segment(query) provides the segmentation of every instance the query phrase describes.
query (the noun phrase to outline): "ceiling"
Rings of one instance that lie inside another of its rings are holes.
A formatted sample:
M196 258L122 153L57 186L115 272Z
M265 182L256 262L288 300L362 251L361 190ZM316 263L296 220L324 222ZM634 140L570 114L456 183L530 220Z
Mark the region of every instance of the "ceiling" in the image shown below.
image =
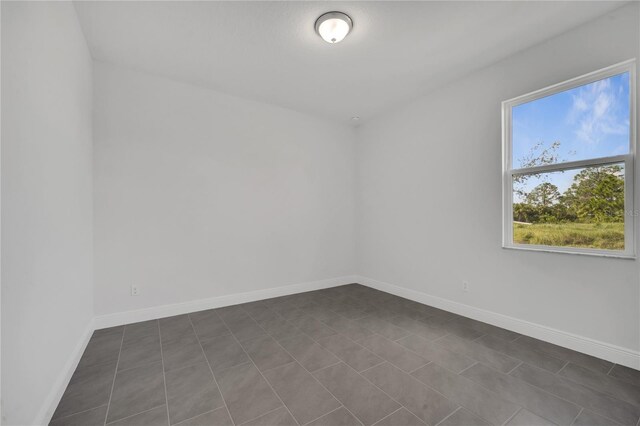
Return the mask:
M354 116L361 116L363 121L389 110L426 92L509 55L545 40L621 6L623 2L539 2L527 1L505 2L308 2L190 2L178 1L144 2L87 1L74 3L94 59L109 62L208 87L223 92L347 122ZM355 21L353 31L343 42L333 45L325 42L314 33L314 20L323 13L332 10L344 11Z

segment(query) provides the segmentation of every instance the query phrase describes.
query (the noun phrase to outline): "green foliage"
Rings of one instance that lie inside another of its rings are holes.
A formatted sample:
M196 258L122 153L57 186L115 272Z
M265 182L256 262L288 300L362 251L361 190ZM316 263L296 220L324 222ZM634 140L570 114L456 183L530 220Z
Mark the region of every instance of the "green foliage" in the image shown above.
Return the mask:
M554 223L573 222L577 220L577 216L564 205L559 203L554 204L550 206L538 206L526 203L515 203L513 206L513 211L514 221L529 223Z
M585 169L576 175L573 183L563 196L563 203L575 212L580 222L622 222L624 218L624 180L622 168L618 165L610 166L596 167Z
M550 207L554 204L557 203L560 198L560 194L556 186L548 182L545 182L539 185L538 185L527 195L526 200L527 204L539 207Z
M624 221L624 177L622 167L617 165L593 167L584 169L575 176L572 185L561 195L556 186L548 182L543 182L528 193L524 202L513 204L514 221L532 223L563 223L570 222L593 223L611 223Z

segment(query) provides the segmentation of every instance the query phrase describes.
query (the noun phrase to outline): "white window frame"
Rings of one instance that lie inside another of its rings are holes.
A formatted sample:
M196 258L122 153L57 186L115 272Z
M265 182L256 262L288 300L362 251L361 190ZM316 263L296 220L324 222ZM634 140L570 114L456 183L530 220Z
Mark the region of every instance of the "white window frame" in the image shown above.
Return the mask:
M635 220L634 181L636 142L636 59L631 59L609 67L599 70L502 102L502 134L503 174L503 248L525 250L625 258L635 259ZM554 246L523 244L513 243L513 175L569 170L592 166L601 166L615 163L624 163L625 206L624 227L625 250L612 250ZM617 75L621 74L629 72L630 114L629 150L628 154L608 157L604 157L517 169L512 169L512 111L513 107Z

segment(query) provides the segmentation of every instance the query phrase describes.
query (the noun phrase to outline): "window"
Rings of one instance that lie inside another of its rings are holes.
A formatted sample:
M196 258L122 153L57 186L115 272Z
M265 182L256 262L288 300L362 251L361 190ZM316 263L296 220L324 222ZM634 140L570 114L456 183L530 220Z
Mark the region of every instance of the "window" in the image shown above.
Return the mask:
M627 61L502 103L503 130L503 247L511 248L623 257L635 257L633 180L635 145L635 61Z

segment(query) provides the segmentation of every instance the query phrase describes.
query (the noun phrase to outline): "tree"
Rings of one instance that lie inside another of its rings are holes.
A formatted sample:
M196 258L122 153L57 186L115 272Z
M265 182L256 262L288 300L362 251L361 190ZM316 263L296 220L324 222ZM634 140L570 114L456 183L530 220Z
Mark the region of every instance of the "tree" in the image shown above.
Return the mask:
M537 207L530 205L526 203L513 203L513 220L517 222L532 223L537 223L539 220L539 210Z
M561 145L561 141L555 141L549 146L545 148L543 140L533 145L527 154L518 159L518 168L529 168L544 165L555 164L567 161L567 158L562 158L558 152ZM548 178L546 174L534 173L535 174L515 175L513 179L513 189L515 193L525 200L528 195L526 188L526 182L531 178L536 178L543 181ZM574 155L575 151L569 151L567 155Z
M624 176L622 167L617 165L608 166L592 167L584 169L575 176L572 184L562 196L561 202L583 222L622 222L624 218Z
M543 182L535 187L529 193L526 198L526 202L531 205L539 207L548 208L557 203L560 198L560 194L556 186L548 182Z
M557 163L562 161L557 151L560 147L561 143L558 141L554 141L548 148L544 148L544 141L539 141L530 149L529 153L518 159L519 163L520 163L519 168L526 168Z

